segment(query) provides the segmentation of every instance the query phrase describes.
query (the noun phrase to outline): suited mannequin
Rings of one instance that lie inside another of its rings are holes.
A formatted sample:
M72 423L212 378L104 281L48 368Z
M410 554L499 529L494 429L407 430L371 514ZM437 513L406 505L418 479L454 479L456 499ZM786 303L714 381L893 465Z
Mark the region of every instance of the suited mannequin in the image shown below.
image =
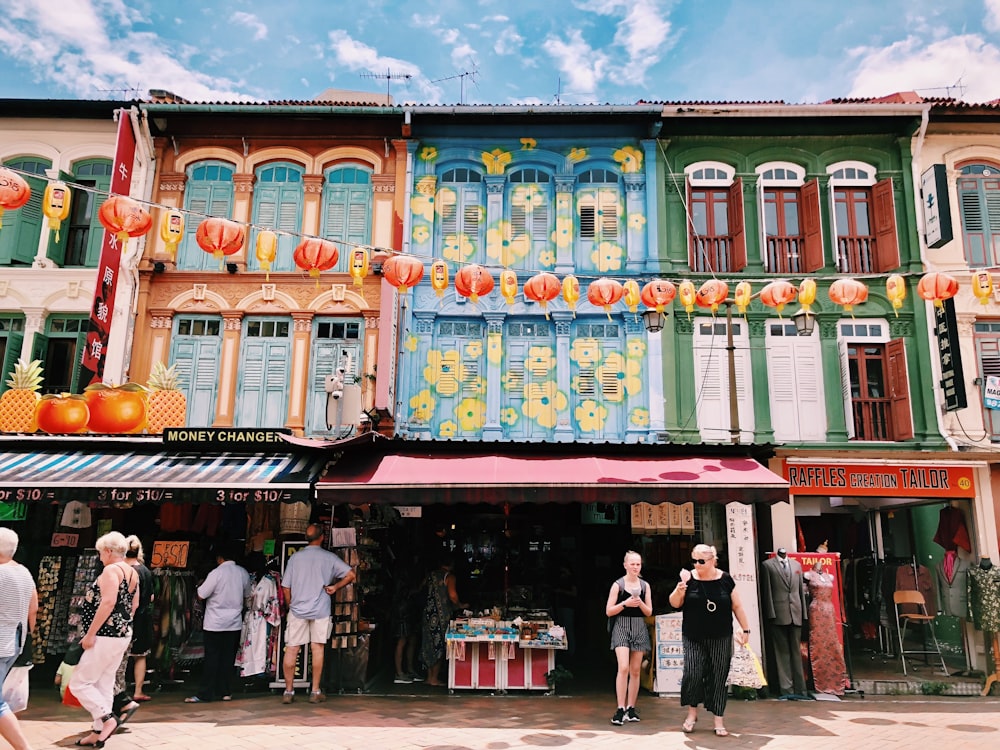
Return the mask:
M761 589L761 604L769 641L773 650L778 671L781 696L806 696L806 691L800 647L802 623L808 616L802 566L798 562L788 557L785 548L779 548L776 556L762 562Z

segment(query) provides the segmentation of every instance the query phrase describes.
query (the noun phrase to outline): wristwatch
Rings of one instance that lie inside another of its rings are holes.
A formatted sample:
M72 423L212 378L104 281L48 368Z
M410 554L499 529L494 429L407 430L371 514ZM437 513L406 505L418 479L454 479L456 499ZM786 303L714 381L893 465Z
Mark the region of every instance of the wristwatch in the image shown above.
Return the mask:
M749 629L745 629L744 628L743 633L748 634L751 632Z

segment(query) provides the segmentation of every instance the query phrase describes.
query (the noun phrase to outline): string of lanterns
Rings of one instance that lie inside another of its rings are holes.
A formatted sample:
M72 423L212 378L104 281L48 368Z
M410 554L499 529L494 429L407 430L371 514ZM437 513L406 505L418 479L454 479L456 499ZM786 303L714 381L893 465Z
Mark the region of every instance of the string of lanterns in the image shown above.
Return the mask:
M651 279L640 289L636 280L619 281L601 276L587 286L587 300L610 315L613 306L624 299L629 312L636 313L640 302L660 314L677 298L689 316L696 306L716 313L720 304L727 301L730 286L720 279L708 279L697 290L690 279L676 285L665 279ZM748 280L737 283L732 301L743 315L754 297L781 316L784 307L797 299L807 315L815 301L817 287L814 279L804 279L798 287L786 280L769 281L755 296ZM148 234L153 220L140 202L126 196L110 195L101 206L98 213L101 224L121 241ZM243 223L210 216L199 223L194 239L201 249L219 259L222 268L226 257L241 251L247 235ZM560 295L574 313L581 295L579 279L570 273L561 280L550 272L538 272L523 283L524 298L538 303L548 318L548 304ZM307 237L294 248L293 262L318 282L321 273L335 267L339 259L338 245L329 240ZM382 276L403 295L420 283L424 275L424 262L414 255L393 253L383 260ZM455 292L475 302L492 292L497 285L488 267L473 263L462 266L455 275ZM41 208L58 240L61 224L69 216L71 192L67 183L58 180L47 184ZM20 209L31 197L30 185L16 170L0 166L0 229L4 210ZM958 293L958 280L943 272L924 273L917 285L917 295L938 307ZM868 299L868 285L856 278L837 278L829 288L829 299L848 313ZM183 211L166 209L160 221L160 236L172 258L184 234L185 216ZM277 233L266 228L257 234L254 255L268 278L277 250ZM370 272L372 257L368 247L358 245L352 248L348 271L357 287ZM898 273L886 278L886 294L897 316L907 294L905 279ZM440 298L449 284L449 269L444 259L431 262L430 284ZM995 288L988 270L973 274L972 293L986 306ZM503 269L499 276L499 290L507 304L513 304L518 294L518 276L512 269Z

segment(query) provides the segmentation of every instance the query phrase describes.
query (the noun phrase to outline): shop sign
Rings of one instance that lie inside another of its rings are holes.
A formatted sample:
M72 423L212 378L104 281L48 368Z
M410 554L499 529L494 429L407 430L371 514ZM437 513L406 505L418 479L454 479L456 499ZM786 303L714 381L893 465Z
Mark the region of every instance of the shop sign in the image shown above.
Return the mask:
M934 164L921 174L921 195L923 206L925 239L928 247L934 249L941 247L951 241L953 236L946 166L942 164Z
M984 391L984 406L988 409L1000 409L1000 376L991 375L986 377Z
M79 533L54 533L51 538L50 547L64 547L77 548L79 541Z
M422 506L394 506L401 518L418 518L422 517Z
M757 582L757 558L753 511L753 505L732 502L726 505L727 549L727 569L734 580L742 602L748 623L756 623L760 621L759 612L759 598ZM751 625L751 645L756 653L761 653L760 633Z
M893 464L791 463L785 460L785 475L790 485L789 492L794 495L896 497L975 498L976 492L973 468L964 466L941 466L914 464Z
M60 503L65 503L74 500L123 506L162 503L206 503L303 502L311 500L311 490L307 488L284 488L279 483L251 489L199 487L177 488L101 487L17 488L0 488L0 502L17 500Z
M187 568L190 541L161 541L154 541L150 562L152 568Z
M255 452L265 447L279 446L287 448L288 444L281 435L292 435L291 430L284 428L265 429L249 428L202 428L180 427L178 428L165 428L163 434L163 443L165 447L208 450L226 450L230 451L249 450Z
M941 369L941 378L940 385L942 389L946 411L953 411L967 407L967 401L961 357L958 328L955 308L955 302L953 298L944 301L941 307L935 307L935 331L937 338Z

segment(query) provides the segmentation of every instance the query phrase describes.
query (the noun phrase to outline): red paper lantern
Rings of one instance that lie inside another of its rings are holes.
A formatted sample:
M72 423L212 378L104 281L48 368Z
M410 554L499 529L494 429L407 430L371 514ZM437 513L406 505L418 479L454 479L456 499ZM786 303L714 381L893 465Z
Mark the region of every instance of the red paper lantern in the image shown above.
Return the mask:
M846 312L852 312L853 306L867 302L868 288L864 283L852 278L845 278L834 281L830 288L828 293L832 302L842 306Z
M473 302L478 302L480 297L488 294L494 289L495 281L487 269L477 264L471 264L463 267L456 273L454 283L456 291L460 295L468 298Z
M587 294L588 301L593 305L602 307L610 318L611 306L621 300L624 294L624 289L621 283L613 279L605 278L599 278L589 284Z
M21 207L27 203L31 195L30 187L24 178L9 168L0 167L0 227L2 227L2 217L4 210L9 209L13 210Z
M336 245L327 239L311 238L300 242L293 253L293 260L300 269L307 271L309 275L318 280L321 272L334 268L339 258L339 251Z
M771 282L764 286L761 290L759 298L764 305L775 308L780 318L780 316L785 305L795 300L798 295L798 289L788 281L780 280Z
M658 312L662 313L667 305L671 304L676 295L677 291L675 286L672 282L660 279L654 279L644 285L640 294L642 302L649 308L653 308Z
M242 248L245 237L244 226L236 222L220 218L209 218L202 221L198 226L196 232L196 243L206 252L212 254L221 261L223 257L236 253Z
M561 289L561 283L555 275L547 272L541 272L530 278L524 283L523 292L525 298L539 303L540 307L545 313L548 319L548 312L547 307L548 303L558 297Z
M710 308L713 314L718 310L718 306L724 301L728 294L728 285L723 281L716 279L710 279L703 283L697 292L695 298L695 302L699 307Z
M404 294L412 287L419 283L423 277L424 271L423 263L418 259L410 255L397 255L390 256L384 263L382 271L385 280L396 288L400 294Z
M122 242L126 242L128 238L141 236L147 233L151 227L152 221L150 214L143 209L140 204L128 197L112 195L101 206L99 210L99 220L106 230L112 233Z
M931 272L924 275L917 284L917 294L925 300L933 302L936 307L943 307L943 301L954 297L958 291L958 283L955 278L947 274L935 272Z

